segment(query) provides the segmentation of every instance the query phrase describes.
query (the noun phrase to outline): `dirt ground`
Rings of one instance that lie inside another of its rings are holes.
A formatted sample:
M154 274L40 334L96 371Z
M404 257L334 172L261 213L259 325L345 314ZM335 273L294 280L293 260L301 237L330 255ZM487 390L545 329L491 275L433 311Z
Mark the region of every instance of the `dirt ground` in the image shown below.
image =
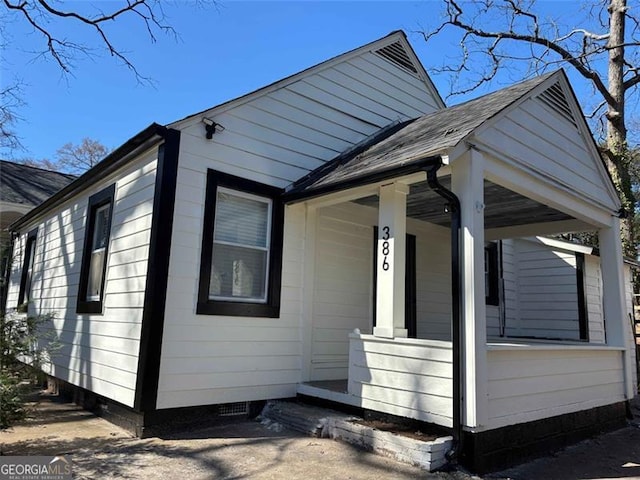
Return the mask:
M220 425L165 437L140 440L108 422L89 413L72 404L59 402L55 397L43 395L32 406L30 418L14 428L0 432L0 453L4 455L71 455L74 463L74 477L80 479L141 479L152 478L189 480L204 479L293 479L315 480L344 479L348 480L403 479L434 479L467 480L481 478L460 472L430 474L413 467L360 450L350 445L328 439L310 438L287 430L275 431L255 422L245 421L229 425ZM589 440L558 453L484 478L525 480L550 479L618 479L640 478L640 428L635 425Z

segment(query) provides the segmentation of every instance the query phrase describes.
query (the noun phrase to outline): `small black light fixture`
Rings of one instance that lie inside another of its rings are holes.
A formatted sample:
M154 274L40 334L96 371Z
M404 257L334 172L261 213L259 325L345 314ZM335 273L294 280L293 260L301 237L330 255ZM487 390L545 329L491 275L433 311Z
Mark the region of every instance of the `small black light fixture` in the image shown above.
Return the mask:
M225 130L223 126L210 119L206 117L203 117L202 122L204 123L206 132L206 138L210 140L216 132L221 132Z
M618 210L617 214L618 218L623 219L625 219L629 217L629 212L623 207L622 207Z

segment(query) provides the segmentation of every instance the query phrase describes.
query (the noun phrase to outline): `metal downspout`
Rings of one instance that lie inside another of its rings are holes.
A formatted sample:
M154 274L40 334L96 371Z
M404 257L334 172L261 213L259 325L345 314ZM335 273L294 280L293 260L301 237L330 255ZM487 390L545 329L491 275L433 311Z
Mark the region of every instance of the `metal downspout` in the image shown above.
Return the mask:
M451 216L451 254L452 294L452 347L453 361L452 365L453 371L453 413L453 447L445 456L449 462L456 463L462 447L462 411L463 407L462 396L461 354L462 336L461 320L462 304L461 268L460 255L461 212L459 199L454 193L438 183L437 172L443 163L439 163L426 168L427 182L431 189L447 201L446 207Z

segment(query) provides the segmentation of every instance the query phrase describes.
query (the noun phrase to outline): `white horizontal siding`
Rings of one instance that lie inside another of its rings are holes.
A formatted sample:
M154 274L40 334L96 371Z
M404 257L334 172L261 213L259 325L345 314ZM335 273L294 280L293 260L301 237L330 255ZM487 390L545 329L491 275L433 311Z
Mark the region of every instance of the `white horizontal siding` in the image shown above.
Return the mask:
M202 233L202 216L206 173L180 169L175 207L185 214L175 219L173 233L159 381L157 409L277 398L293 396L301 376L301 334L300 330L302 265L304 221L304 209L287 207L285 217L281 307L279 318L231 317L195 314Z
M588 255L585 256L585 293L587 305L587 311L589 326L589 341L592 343L605 343L605 332L602 297L602 281L599 257Z
M197 166L212 168L275 186L285 187L384 127L394 122L416 117L437 110L437 103L423 81L391 62L370 52L363 52L309 73L272 91L202 114L213 118L225 128L207 141L203 124L192 121L185 123L181 138L181 167L197 170Z
M316 232L316 249L312 325L311 380L343 379L347 376L349 345L348 336L356 327L363 333L371 333L373 305L373 227L377 224L378 210L348 202L319 210ZM416 236L416 300L417 338L450 339L451 314L450 234L448 229L408 218L407 225L408 233Z
M479 134L480 141L499 152L503 152L528 167L555 180L566 189L572 192L588 192L589 197L606 206L615 207L609 194L603 185L605 180L597 168L584 138L576 127L568 121L557 115L539 100L529 99L485 130Z
M367 335L351 335L348 394L359 398L361 407L447 426L452 426L452 351L450 342L407 339L383 339Z
M518 300L519 320L517 334L523 336L546 338L574 339L579 341L579 320L575 253L559 250L536 242L522 239L516 241L516 256L518 276Z
M152 149L117 172L95 184L89 189L53 211L39 223L32 286L32 301L28 310L33 314L54 314L54 320L50 334L60 345L53 356L48 372L56 377L132 407L134 401L141 325L147 267L157 162L157 149ZM76 314L76 307L89 197L114 183L116 184L106 273L103 315ZM27 232L37 225L26 227L17 243L8 307L15 309L22 269L23 247Z
M625 287L626 310L627 328L629 329L627 337L627 349L626 353L627 357L627 363L630 367L632 380L632 384L634 387L638 385L637 352L635 336L634 310L633 289L633 277L631 267L625 264L623 267ZM634 392L637 392L637 388L633 388Z
M582 349L542 348L530 349L521 347L514 349L488 350L488 399L489 429L536 420L623 401L624 393L622 351L610 349L602 350L586 347Z
M410 219L408 223L408 232L416 236L416 316L417 338L441 340L451 340L451 316L452 308L451 285L451 254L450 229Z
M375 210L349 203L319 210L316 231L316 258L312 328L311 380L347 379L349 347L349 334L356 328L367 333L371 333L372 311L372 283L373 231L371 223L375 217Z

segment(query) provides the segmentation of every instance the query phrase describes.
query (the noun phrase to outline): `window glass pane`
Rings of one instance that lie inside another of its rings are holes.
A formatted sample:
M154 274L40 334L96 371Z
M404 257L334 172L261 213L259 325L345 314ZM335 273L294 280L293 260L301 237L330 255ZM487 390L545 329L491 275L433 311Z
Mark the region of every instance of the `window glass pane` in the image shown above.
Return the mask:
M110 207L110 203L99 208L95 212L95 220L93 237L92 250L95 250L101 248L106 248L108 242L109 234L108 223Z
M101 295L103 270L104 268L104 261L105 249L100 249L92 252L91 256L87 287L87 300L99 300Z
M28 258L29 260L27 269L25 286L24 297L23 303L29 302L31 298L31 294L32 280L33 270L35 255L35 249L36 243L35 238L28 242L27 251Z
M248 246L268 248L268 221L270 201L266 198L264 201L242 197L224 191L218 190L215 219L214 241L226 242Z
M262 301L266 300L267 251L249 248L218 244L214 243L213 250L212 268L209 293L211 297L225 297L230 299L255 300Z

